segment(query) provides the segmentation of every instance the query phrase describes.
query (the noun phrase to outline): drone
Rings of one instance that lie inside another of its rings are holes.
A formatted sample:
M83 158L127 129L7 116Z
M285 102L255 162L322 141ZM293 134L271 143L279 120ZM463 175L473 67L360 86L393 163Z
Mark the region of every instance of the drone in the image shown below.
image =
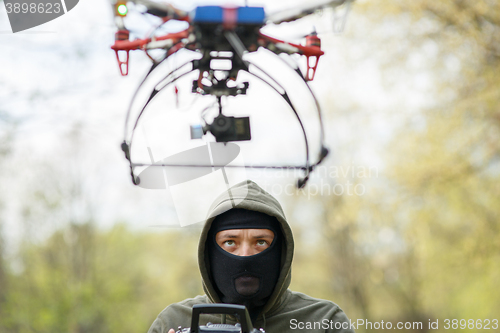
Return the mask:
M329 151L324 142L324 130L320 106L308 82L314 80L320 57L324 55L318 35L315 30L305 36L305 45L297 44L278 39L263 33L261 29L267 25L294 21L323 9L344 6L344 15L337 24L339 30L343 30L352 0L334 0L266 15L264 7L238 6L199 6L189 12L176 8L171 4L147 0L112 0L116 26L115 41L111 48L115 53L121 75L126 76L129 71L129 52L133 50L143 50L152 62L152 66L139 86L138 90L153 71L164 61L181 50L187 50L196 54L196 58L182 64L165 75L163 80L153 90L140 111L130 131L127 126L137 91L133 98L127 113L124 137L121 147L129 164L133 185L139 185L141 179L134 173L137 167L151 166L162 167L207 167L207 165L184 165L176 163L154 163L148 164L132 162L131 149L136 128L148 105L160 91L173 84L182 77L193 72L198 73L198 79L193 80L191 90L193 94L214 96L218 105L219 115L210 123L191 127L191 139L198 139L210 132L217 142L249 141L251 137L249 117L238 117L226 116L223 112L222 97L245 95L250 87L249 82L237 82L238 74L243 71L263 82L283 98L295 116L300 125L305 145L305 163L301 165L244 165L232 167L254 168L301 169L304 174L297 182L298 189L304 187L314 169L325 159ZM256 63L250 60L245 55L254 52L263 47L276 56L283 54L304 56L306 60L306 69L304 73L297 67L287 64L302 80L307 91L313 98L319 121L320 152L316 160L311 163L308 138L303 124L296 107L292 102L286 89ZM145 38L130 40L130 32L125 26L125 19L129 10L129 2L145 10L142 14L154 16L161 19L160 26L170 21L187 21L188 27L184 30L159 36L151 35ZM151 50L163 50L163 56L158 59L151 56ZM226 65L220 68L215 60L223 60ZM224 165L211 165L211 167L224 167Z

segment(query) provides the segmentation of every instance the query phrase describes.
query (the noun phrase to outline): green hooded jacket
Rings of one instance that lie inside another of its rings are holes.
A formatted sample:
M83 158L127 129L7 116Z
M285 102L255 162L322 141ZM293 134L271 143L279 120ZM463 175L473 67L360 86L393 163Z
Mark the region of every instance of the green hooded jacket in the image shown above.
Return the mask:
M261 212L275 217L280 223L285 240L283 243L281 272L274 290L261 313L253 324L255 328L263 328L267 333L300 332L334 332L349 333L354 332L349 320L340 307L330 301L314 298L288 289L291 279L291 269L294 247L294 242L291 228L287 222L280 204L275 198L251 181L247 181L238 184L219 196L213 203L207 220L201 233L198 251L199 266L206 295L198 296L170 305L161 312L153 323L148 333L167 333L170 328L175 329L189 327L191 322L191 313L193 304L222 303L212 283L209 272L208 259L204 250L208 232L215 217L232 208L239 208ZM208 322L215 323L221 323L221 315L201 315L200 320L200 325L204 325ZM226 323L235 324L235 319L228 315Z

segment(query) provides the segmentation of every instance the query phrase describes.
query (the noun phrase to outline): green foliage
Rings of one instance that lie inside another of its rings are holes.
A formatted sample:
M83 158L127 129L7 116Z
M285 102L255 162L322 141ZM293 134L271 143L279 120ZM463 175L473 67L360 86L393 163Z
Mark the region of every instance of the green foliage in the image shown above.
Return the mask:
M293 285L306 292L338 302L352 319L363 318L375 321L420 321L427 323L429 319L490 319L497 318L500 311L500 294L497 287L500 282L500 204L500 107L500 7L497 1L478 1L456 0L440 1L424 0L420 1L392 1L360 2L354 7L355 13L362 13L367 22L360 34L369 26L373 36L367 43L369 56L379 62L386 81L396 87L411 79L410 75L424 73L432 78L425 88L425 107L412 112L401 112L405 105L397 105L388 120L398 119L399 123L382 156L385 163L379 182L370 182L368 194L361 196L330 196L313 198L319 204L322 240L310 250L311 254L298 253ZM419 59L415 69L410 58ZM321 277L305 272L318 272ZM363 39L357 34L349 37ZM304 209L296 204L297 210Z
M108 232L97 232L90 223L79 225L75 225L55 233L41 245L24 244L20 259L21 268L19 272L10 272L6 306L3 310L5 314L0 320L1 332L132 332L145 331L151 324L158 313L167 305L202 292L200 280L194 272L198 270L194 256L196 239L187 235L176 232L149 234L138 234L130 231L120 223Z
M327 222L324 230L325 246L331 250L332 282L341 278L347 282L343 291L338 289L337 298L341 299L354 316L374 319L423 320L438 318L478 319L495 318L500 310L500 295L496 287L500 282L499 259L500 199L500 111L498 104L500 96L500 8L496 1L425 1L385 1L361 3L358 8L382 36L376 42L387 46L382 52L386 60L384 69L389 73L401 72L408 68L408 59L413 54L424 53L429 45L436 46L434 56L418 68L432 76L428 107L406 117L396 110L403 119L385 153L385 184L379 184L370 195L363 197L326 198L322 200ZM389 248L384 245L384 230L389 230L395 235ZM343 271L345 265L354 271Z

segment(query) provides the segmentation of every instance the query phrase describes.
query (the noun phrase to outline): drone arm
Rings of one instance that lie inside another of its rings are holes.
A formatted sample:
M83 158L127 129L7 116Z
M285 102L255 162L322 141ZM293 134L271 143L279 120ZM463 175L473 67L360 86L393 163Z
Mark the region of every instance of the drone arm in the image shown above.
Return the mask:
M319 60L319 59L324 53L321 49L319 39L316 38L318 42L310 42L311 45L305 46L288 42L283 41L260 33L261 38L259 40L261 46L265 47L276 53L282 53L295 54L295 53L306 56L307 60L307 71L305 77L306 81L312 81L314 78ZM315 38L314 36L310 36L307 38Z
M128 75L128 71L129 51L133 50L142 49L164 48L167 49L167 57L186 45L182 41L183 39L188 38L189 34L188 29L183 31L153 38L142 39L138 39L131 41L128 40L129 36L129 31L124 29L117 32L115 40L115 44L110 47L115 51L121 75L124 76ZM125 56L123 60L120 57L120 51L125 52Z
M117 40L111 48L116 51L123 50L132 50L148 48L154 48L155 42L165 41L161 45L161 47L171 47L185 38L188 38L188 29L179 32L153 38L137 39L133 41L123 40Z
M167 3L156 2L149 0L129 0L134 3L142 5L146 7L149 14L160 17L167 21L171 19L182 21L190 21L189 14L188 12L180 10L171 5Z
M314 3L301 7L288 9L288 10L277 12L271 14L266 17L266 21L269 23L278 24L285 22L289 22L294 21L314 13L318 10L329 7L334 8L343 4L347 0L328 0L327 2L323 1Z
M301 55L305 55L306 57L315 56L319 57L323 55L325 51L322 51L320 47L316 46L305 46L288 42L271 37L260 33L261 38L260 39L261 45L267 48L270 43L275 45L279 49L285 52L290 54L297 53Z

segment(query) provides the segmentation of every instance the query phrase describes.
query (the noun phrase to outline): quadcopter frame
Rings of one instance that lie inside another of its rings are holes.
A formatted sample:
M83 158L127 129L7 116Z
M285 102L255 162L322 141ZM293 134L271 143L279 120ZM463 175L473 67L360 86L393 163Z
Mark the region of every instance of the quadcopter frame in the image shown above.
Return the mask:
M197 7L191 14L179 10L169 5L145 0L135 0L134 2L144 4L148 13L162 18L163 23L172 20L187 21L191 26L182 31L161 36L129 41L129 31L125 29L122 19L118 25L119 29L115 36L115 44L111 47L115 51L121 74L128 75L129 51L136 50L165 49L165 56L159 61L152 58L153 65L139 86L130 104L126 118L124 138L121 147L129 163L132 181L136 186L141 182L134 172L135 168L143 166L174 167L207 167L207 165L189 165L158 163L145 164L132 162L131 151L136 128L148 105L158 93L186 75L195 71L199 72L198 79L193 82L192 92L204 95L212 95L216 97L222 115L222 107L220 100L222 96L236 96L246 94L248 83L238 86L228 84L235 81L239 71L243 70L264 83L282 97L291 109L300 125L304 139L306 160L304 165L228 165L211 167L225 167L299 169L304 170L304 176L298 180L297 185L300 189L305 185L315 167L320 164L329 153L324 143L324 128L320 106L308 83L314 79L320 57L325 53L321 49L321 42L315 32L306 36L306 45L295 44L267 36L259 31L265 24L266 18L263 7L239 7L229 8L214 6ZM299 68L295 68L281 58L303 81L314 101L319 120L320 152L315 162L311 163L307 135L301 119L285 88L281 85L275 79L256 64L246 59L245 55L262 47L268 49L276 55L282 53L304 55L307 60L306 73L302 74ZM189 61L171 71L155 86L148 99L139 112L131 131L127 131L133 103L139 90L151 73L166 59L181 49L186 49L201 54L201 58ZM211 65L213 59L223 59L231 61L231 68L223 70L215 68ZM298 18L311 13L311 7L293 15ZM329 6L338 6L349 0L335 0L328 2ZM219 79L213 74L218 71L224 73L223 78ZM280 18L281 22L292 21L294 17ZM191 69L182 73L178 71L191 64ZM125 55L124 60L120 58L120 52ZM259 74L254 72L252 68L258 69ZM271 17L268 21L274 22Z

